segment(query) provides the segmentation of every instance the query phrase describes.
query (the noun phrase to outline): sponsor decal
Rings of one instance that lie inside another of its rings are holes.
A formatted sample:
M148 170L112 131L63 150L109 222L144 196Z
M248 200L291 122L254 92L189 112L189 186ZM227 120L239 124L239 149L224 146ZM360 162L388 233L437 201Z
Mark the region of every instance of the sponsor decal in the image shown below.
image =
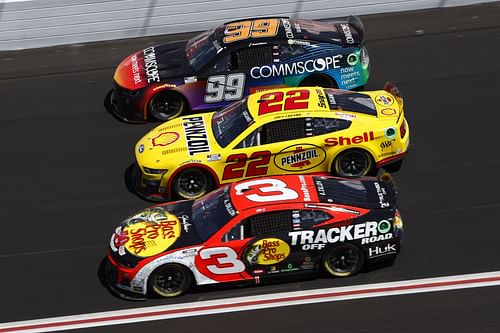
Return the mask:
M147 257L155 255L164 251L170 247L180 236L180 224L178 219L174 216L165 211L160 207L157 207L148 209L133 216L124 221L123 225L117 228L111 239L110 244L111 249L123 256L127 252L139 257Z
M273 265L282 261L286 259L290 253L290 248L288 244L281 239L273 238L265 238L257 241L250 246L247 251L245 255L246 260L251 264L268 265Z
M230 200L231 199L226 198L225 200L224 198L224 205L227 211L230 215L234 217L236 214L236 212Z
M385 108L381 110L381 114L388 116L396 115L397 111L395 109L389 108Z
M202 117L198 116L194 117L190 117L182 118L183 122L182 124L184 129L189 155L193 156L192 155L203 152L210 152L210 148L208 140L208 136L206 131L206 127Z
M389 106L393 104L394 102L394 98L388 95L377 95L375 99L376 103L382 106Z
M184 83L186 84L190 83L194 83L197 82L197 76L192 76L188 77L184 77Z
M315 264L314 263L311 258L312 257L306 256L300 268L305 269L314 269Z
M311 169L320 165L326 158L326 152L320 147L310 144L301 144L299 145L293 145L284 149L274 156L274 161L275 165L282 170L289 171L303 171Z
M189 221L190 219L188 215L185 214L178 217L180 218L184 231L187 233L188 233L190 228L192 225Z
M221 154L210 154L208 155L207 156L207 160L208 162L212 162L221 160Z
M135 86L136 85L142 82L142 80L140 76L140 72L138 64L137 55L132 55L130 61L131 59L131 66L134 82Z
M385 188L382 188L378 182L375 182L374 185L375 189L376 189L379 200L380 207L383 208L389 207L391 205L386 201L385 200L385 195L387 194ZM389 227L390 229L390 226Z
M353 38L351 30L348 24L340 24L340 25L345 36L346 42L349 44L353 44L354 42L354 38Z
M352 137L343 137L345 136L327 138L323 141L326 146L339 146L355 144L359 144L365 142L373 141L374 139L374 135L373 131L369 131L371 132L364 132L363 135L359 135Z
M396 129L394 127L390 127L385 130L385 134L386 138L391 139L395 138L397 133Z
M295 21L294 26L297 33L301 33L302 32L301 29L300 25L297 21L296 23Z
M390 148L395 141L395 139L390 140L384 141L380 143L380 148L383 150Z
M390 230L391 224L386 220L379 221L381 222L371 221L358 224L331 228L327 229L312 230L292 231L287 234L291 237L291 246L301 245L302 250L322 249L326 247L326 244L331 244L348 241L361 239L361 240L386 233Z
M149 47L143 50L145 67L145 71L147 78L148 83L160 82L159 72L154 46L153 47Z
M179 136L179 134L175 132L164 132L157 135L157 136L152 139L152 145L155 146L166 146L178 140Z
M321 89L316 89L316 92L319 100L318 105L318 107L325 108L327 108L326 102L326 98L322 92Z
M351 67L345 67L347 68L342 68L340 69L342 84L346 85L352 83L360 77L361 73L355 69L357 68Z
M144 151L144 144L142 144L138 147L138 151L139 153L143 153Z
M352 53L347 56L347 63L351 66L353 66L357 64L358 62L358 55L356 53Z
M329 90L325 90L326 96L327 94L328 101L330 105L330 108L334 108L334 109L338 108L336 106L336 103L337 105L335 97L332 91Z
M174 84L170 84L167 83L160 85L153 88L153 91L155 91L166 88L174 88L177 86Z
M300 188L303 193L304 197L303 201L311 201L311 198L309 190L304 176L303 175L299 175Z
M250 71L251 78L258 79L279 76L285 76L308 73L340 68L340 60L343 56L341 55L332 56L323 58L312 59L305 61L301 61L290 63L283 63L253 67Z
M289 19L283 18L281 19L285 32L286 38L291 39L295 38L294 37L294 36L291 25Z
M397 252L396 248L396 244L388 244L384 247L375 246L374 248L369 247L368 252L368 256L371 258L377 257L390 254L394 254Z
M307 41L298 40L294 39L289 39L288 42L288 44L293 45L310 45L311 43Z
M381 241L391 239L393 238L393 234L391 233L387 233L385 234L381 234L377 236L373 236L368 238L364 238L361 240L361 244L363 245Z

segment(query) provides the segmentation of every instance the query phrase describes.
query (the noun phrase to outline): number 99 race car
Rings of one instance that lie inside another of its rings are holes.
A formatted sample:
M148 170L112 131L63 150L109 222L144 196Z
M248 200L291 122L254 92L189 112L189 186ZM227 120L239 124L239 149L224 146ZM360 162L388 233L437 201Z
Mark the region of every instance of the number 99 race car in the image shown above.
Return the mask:
M347 89L360 88L366 84L369 74L369 57L364 44L364 28L359 18L351 16L347 20L330 23L288 18L255 18L226 23L209 30L189 40L148 47L125 58L117 67L114 76L114 87L109 96L108 109L119 119L131 122L151 120L166 121L190 110L199 111L217 109L257 91L288 86L320 86Z
M179 296L189 290L191 286L241 281L260 283L272 278L282 278L288 275L324 271L335 277L345 277L358 273L364 266L376 263L392 263L400 249L403 237L403 223L396 206L397 194L389 173L378 178L370 177L351 179L305 175L278 176L241 181L220 188L194 201L182 201L150 207L128 218L117 227L110 241L110 252L103 266L105 280L112 291L125 298L139 299L154 294L165 297Z
M137 142L135 149L136 165L132 171L130 184L139 196L152 201L165 201L174 198L194 199L221 185L243 179L259 176L285 174L331 174L343 177L356 177L370 175L379 167L392 171L397 170L406 154L409 142L409 129L403 113L403 101L394 87L387 85L385 89L371 92L360 92L316 87L288 88L256 93L217 112L191 115L168 121L152 130Z

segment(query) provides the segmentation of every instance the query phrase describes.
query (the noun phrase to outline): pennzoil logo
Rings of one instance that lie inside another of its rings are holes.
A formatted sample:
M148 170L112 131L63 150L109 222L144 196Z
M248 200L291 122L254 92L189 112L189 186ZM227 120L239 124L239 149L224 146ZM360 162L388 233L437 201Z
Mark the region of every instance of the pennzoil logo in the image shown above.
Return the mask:
M265 238L257 241L250 246L249 247L245 255L245 257L250 264L269 265L273 265L280 262L284 260L289 256L290 252L290 248L288 244L281 239L273 238Z
M206 152L210 152L210 148L205 123L202 116L195 116L193 117L188 117L182 118L183 122L182 124L184 129L189 155L191 156L197 153Z
M321 148L312 144L299 144L297 145L293 145L286 148L279 152L274 158L274 162L277 167L286 171L303 171L311 169L323 163L326 158L326 152Z

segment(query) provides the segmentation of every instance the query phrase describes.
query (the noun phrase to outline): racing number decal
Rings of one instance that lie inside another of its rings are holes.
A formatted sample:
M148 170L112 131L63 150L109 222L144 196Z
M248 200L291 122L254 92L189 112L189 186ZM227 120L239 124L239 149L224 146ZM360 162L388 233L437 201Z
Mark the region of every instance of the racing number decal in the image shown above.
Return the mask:
M227 164L224 169L223 173L222 180L226 180L230 179L241 178L245 175L245 177L252 177L266 175L268 170L268 165L270 161L271 151L259 151L251 154L249 158L247 158L247 155L243 153L237 154L233 154L227 157L226 162ZM246 174L245 171L245 167L248 161L250 161L246 169Z
M259 100L259 115L285 110L289 110L304 109L308 107L308 100L310 94L308 90L291 90L286 93L286 99L284 93L279 91L275 92L266 93L261 96Z
M206 268L210 273L218 275L231 274L243 272L245 270L245 266L243 262L237 258L237 254L232 248L226 247L215 247L211 248L207 248L203 249L199 252L199 256L202 260Z
M288 188L286 183L277 179L261 179L259 180L254 180L238 184L234 188L236 192L236 195L244 195L248 200L256 202L266 202L298 199L299 195L295 190ZM251 193L255 191L258 193ZM266 185L268 186L261 186Z
M279 25L279 19L258 19L253 21L243 21L231 23L226 26L225 32L224 43L229 43L241 40L244 40L250 37L256 38L267 37L272 37L276 35L278 31Z
M204 101L207 103L212 103L224 101L232 101L239 100L243 97L245 81L245 74L241 73L236 74L211 76L207 79L207 83L206 90L207 95L204 96Z

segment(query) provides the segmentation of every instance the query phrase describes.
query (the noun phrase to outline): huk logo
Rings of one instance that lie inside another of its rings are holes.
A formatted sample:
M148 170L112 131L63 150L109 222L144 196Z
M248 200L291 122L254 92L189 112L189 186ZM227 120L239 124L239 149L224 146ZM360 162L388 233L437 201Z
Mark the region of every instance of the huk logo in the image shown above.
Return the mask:
M384 247L381 247L377 246L374 248L370 248L368 249L369 253L369 257L376 257L384 255L396 253L396 245L394 244L388 244Z

